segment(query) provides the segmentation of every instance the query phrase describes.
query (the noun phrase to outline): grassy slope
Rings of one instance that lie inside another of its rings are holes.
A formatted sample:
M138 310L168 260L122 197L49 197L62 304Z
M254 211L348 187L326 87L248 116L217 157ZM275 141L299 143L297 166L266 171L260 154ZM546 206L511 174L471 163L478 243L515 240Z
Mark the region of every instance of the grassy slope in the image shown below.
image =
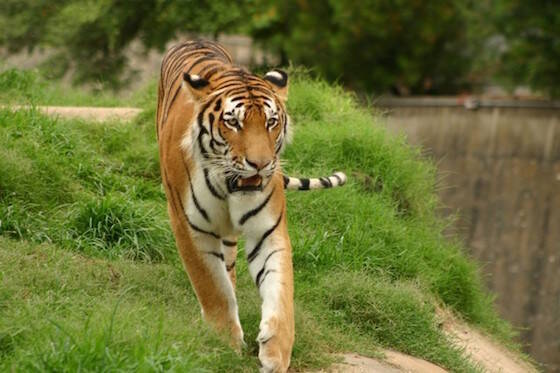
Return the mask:
M145 92L135 92L123 94L119 94L109 91L101 91L93 89L86 90L79 88L75 88L57 81L48 80L36 70L3 69L0 63L0 87L2 87L0 94L0 103L5 104L9 103L24 104L50 105L63 106L96 106L103 107L134 106L138 104Z
M239 357L202 324L196 300L177 257L167 221L164 195L160 187L153 123L155 96L151 89L135 99L148 110L135 122L98 124L49 119L35 111L0 111L0 334L0 372L17 365L32 370L69 371L107 368L139 371L200 369L218 372L234 365L239 372L256 370L259 299L244 264L240 264L239 303L248 349ZM292 365L297 368L326 366L329 352L355 351L374 355L376 346L386 346L426 358L458 372L475 370L447 342L438 327L433 308L441 303L505 341L511 340L509 327L497 317L473 263L463 254L460 245L446 240L440 232L446 223L435 217L434 166L419 160L417 151L407 147L402 139L392 137L372 119L368 110L358 108L351 96L320 82L296 78L292 85L289 105L296 127L295 139L286 154L288 173L298 175L322 175L337 169L353 175L345 188L321 192L288 192L288 210L296 276L297 337ZM24 97L34 91L34 102L41 102L45 90L32 82L24 87L12 76L6 89Z

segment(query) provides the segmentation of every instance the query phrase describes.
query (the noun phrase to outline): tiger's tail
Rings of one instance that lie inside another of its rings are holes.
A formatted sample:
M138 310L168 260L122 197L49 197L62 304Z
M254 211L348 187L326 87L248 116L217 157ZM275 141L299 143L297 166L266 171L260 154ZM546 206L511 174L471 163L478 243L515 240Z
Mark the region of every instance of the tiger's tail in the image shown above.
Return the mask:
M327 177L313 178L302 178L290 177L285 175L283 176L284 182L284 189L295 190L302 190L323 189L337 187L344 185L346 183L347 179L346 175L342 172L336 172L332 175Z

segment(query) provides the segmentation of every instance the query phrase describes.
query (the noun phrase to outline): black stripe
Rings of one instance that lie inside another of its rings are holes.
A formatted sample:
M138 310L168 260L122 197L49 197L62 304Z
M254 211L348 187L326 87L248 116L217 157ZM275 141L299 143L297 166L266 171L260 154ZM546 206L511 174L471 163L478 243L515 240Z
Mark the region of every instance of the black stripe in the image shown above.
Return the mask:
M309 190L310 180L306 178L301 178L299 180L301 184L299 188L299 190Z
M230 96L242 94L246 94L247 91L246 90L241 83L237 84L235 84L241 88L231 88L233 89L226 91L228 92L224 92L225 95Z
M226 140L222 132L221 126L218 125L218 133L221 139L225 141L226 141ZM219 120L223 120L223 113L222 113Z
M265 270L265 266L263 264L263 266L258 273L256 277L255 282L258 288L259 286L260 288L260 279L262 275L263 275Z
M199 147L204 158L209 158L208 151L204 146L203 142L202 137L204 134L207 134L207 132L204 128L204 131L201 130L199 134L198 139Z
M179 92L181 89L181 85L179 85L173 96L171 100L167 106L168 108L167 112L169 112L170 109L177 97ZM167 116L166 115L164 121L168 120L167 119Z
M171 200L171 205L176 215L179 215L178 208L177 209L175 198L173 192L174 191L170 185L169 180L168 182L167 175L165 169L162 171L164 172L164 176L165 182L167 189L169 192L168 194ZM184 214L184 210L182 213Z
M328 188L332 187L332 183L331 182L328 178L322 177L319 179L324 188Z
M343 183L341 178L336 174L332 175L332 177L334 177L339 181L339 185L341 185Z
M207 252L205 253L216 257L223 261L224 261L224 255L222 253L214 252Z
M288 118L285 112L283 112L282 115L282 120L284 124L283 132L284 136L284 138L287 138L287 132L289 123L288 122Z
M251 210L250 210L243 215L239 221L239 224L242 225L249 219L254 216L258 214L268 203L275 190L275 188L273 188L269 195L266 198L262 203L255 208ZM249 163L248 159L247 162Z
M203 127L203 123L204 115L206 111L209 107L211 103L212 102L207 102L201 109L197 117L198 124L202 127ZM207 129L205 128L204 128L205 130Z
M284 189L286 189L288 185L290 180L289 177L288 177L284 175L283 174Z
M236 241L229 241L224 239L223 241L222 239L222 243L226 246L230 246L230 247L238 245Z
M195 66L205 61L214 60L215 60L217 56L213 53L208 53L203 57L201 57L196 60L188 69L189 74Z
M274 269L270 269L265 272L264 276L260 282L260 283L257 284L257 287L260 288L260 287L266 278L267 275L272 272L278 272Z
M233 87L242 87L242 85L243 83L236 80L233 80L229 82L225 82L215 88L216 92L218 90L221 90ZM238 93L240 93L246 90L244 88L240 88L239 90L240 92Z
M209 190L213 196L221 200L224 200L225 198L224 196L220 195L213 185L209 179L209 173L208 169L204 168L203 171L205 179L206 184Z
M272 227L264 233L260 240L255 247L248 255L248 262L251 263L257 256L262 247L264 241L279 225L281 221L283 215L283 211L282 211L279 216L277 221L274 225L273 227Z
M210 222L210 219L205 209L199 204L198 200L195 195L192 183L192 179L189 171L184 161L183 162L188 177L189 179L189 184L191 192L191 193L195 206L204 219L208 222Z
M264 281L264 277L261 282L260 279L260 278L263 274L265 270L266 265L271 256L275 254L276 253L283 251L285 249L276 249L269 253L265 260L261 269L258 273L256 277L255 282L258 288ZM268 270L267 273L269 272ZM266 278L266 273L265 276Z
M215 143L218 146L223 147L227 145L227 144L218 140L216 140L212 135L211 143ZM222 138L224 137L222 136L221 136Z
M229 272L234 269L236 262L234 261L229 265L230 266L226 265L226 270Z
M269 98L267 96L259 95L252 94L250 98L253 100L264 100ZM260 92L263 93L268 93L268 92L258 89L249 89L252 87L248 87L249 90L251 91L255 90Z
M204 74L205 79L210 80L211 77L219 71L222 70L222 67L218 66L208 70L209 71Z
M218 150L216 148L217 145L220 145L217 141L212 138L210 140L210 145L211 149L215 152L213 153L218 153Z
M275 250L274 250L268 254L267 258L265 260L264 265L265 265L272 255L278 252L284 251L286 249L277 249Z
M214 107L214 111L219 111L221 108L221 103L222 101L220 97L216 102Z
M221 237L216 234L216 233L204 230L193 224L190 220L188 216L185 211L183 203L177 190L173 189L171 190L175 192L175 193L180 205L181 209L181 211L186 220L193 230L209 235L218 239Z
M209 157L208 152L208 150L204 147L203 138L204 135L209 135L208 131L203 125L203 112L200 112L198 116L198 124L199 130L198 141L201 152L205 159Z
M191 222L187 214L185 214L186 219L192 229L198 232L209 235L217 239L220 239L220 236L213 232L204 230L205 229L200 228Z

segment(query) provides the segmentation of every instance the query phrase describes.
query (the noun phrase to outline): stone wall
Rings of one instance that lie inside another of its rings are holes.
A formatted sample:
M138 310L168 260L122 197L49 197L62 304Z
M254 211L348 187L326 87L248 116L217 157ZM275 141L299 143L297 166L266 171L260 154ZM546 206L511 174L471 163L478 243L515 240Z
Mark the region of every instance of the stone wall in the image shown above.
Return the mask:
M560 111L539 109L483 109L471 111L460 108L401 108L390 109L387 119L388 127L393 131L406 133L411 144L423 145L425 152L437 162L440 183L439 190L446 214L459 213L455 228L474 257L483 264L483 270L488 285L497 295L496 303L501 314L518 327L525 350L546 366L545 371L560 372Z

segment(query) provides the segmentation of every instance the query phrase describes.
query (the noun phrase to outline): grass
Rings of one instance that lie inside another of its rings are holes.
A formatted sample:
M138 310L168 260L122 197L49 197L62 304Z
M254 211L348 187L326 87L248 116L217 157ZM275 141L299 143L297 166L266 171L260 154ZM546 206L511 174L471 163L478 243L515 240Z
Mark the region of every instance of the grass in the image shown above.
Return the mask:
M2 87L0 94L0 103L7 104L17 103L21 105L25 104L30 105L77 106L97 106L102 107L135 106L141 104L143 99L147 93L148 89L155 89L155 82L144 89L137 92L120 93L99 90L92 87L88 90L74 87L56 80L47 79L39 70L21 70L13 68L5 69L0 64L0 87Z
M238 293L241 320L249 347L238 356L202 323L198 304L177 256L168 223L165 198L161 188L154 130L155 91L148 89L137 97L145 112L133 122L99 124L49 118L32 109L16 111L0 110L0 345L0 370L47 371L256 371L259 299L244 262L240 260ZM439 328L433 309L440 304L507 343L511 342L511 328L496 315L489 295L482 284L476 264L465 255L460 243L445 238L441 232L449 222L438 218L434 166L420 159L419 151L406 145L403 138L390 136L365 107L360 109L351 95L320 81L296 76L291 85L289 109L296 124L295 139L285 154L287 173L294 175L323 175L339 169L351 176L346 187L322 192L291 192L287 193L290 234L294 250L296 301L296 338L292 366L297 369L326 367L332 360L330 353L352 351L374 356L381 345L426 358L453 371L477 371L448 341ZM26 81L26 73L13 72L7 87L18 92L51 92Z

